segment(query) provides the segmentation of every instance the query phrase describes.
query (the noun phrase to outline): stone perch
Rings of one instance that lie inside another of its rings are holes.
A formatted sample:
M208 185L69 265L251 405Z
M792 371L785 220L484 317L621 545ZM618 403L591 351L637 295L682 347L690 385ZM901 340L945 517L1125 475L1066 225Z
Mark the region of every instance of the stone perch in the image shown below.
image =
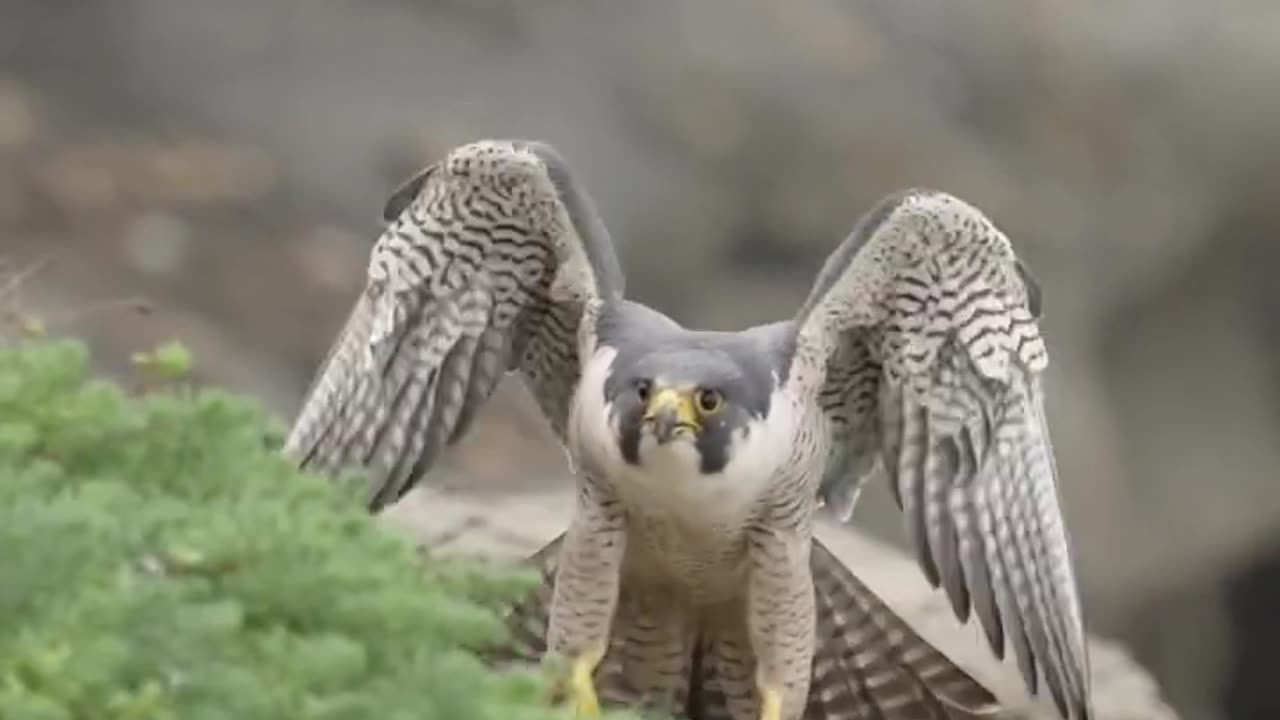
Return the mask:
M1033 699L1026 693L1010 653L1003 664L992 656L975 621L963 626L954 617L944 594L929 587L913 560L904 553L851 528L838 526L824 520L817 523L817 534L855 573L910 622L917 631L994 692L1005 707L1008 720L1058 720L1049 698ZM394 527L408 531L418 542L444 552L514 560L529 555L564 529L570 511L571 494L565 490L479 495L419 488L381 515ZM1117 644L1095 636L1090 641L1093 691L1097 720L1178 720L1177 714L1165 703L1154 679Z

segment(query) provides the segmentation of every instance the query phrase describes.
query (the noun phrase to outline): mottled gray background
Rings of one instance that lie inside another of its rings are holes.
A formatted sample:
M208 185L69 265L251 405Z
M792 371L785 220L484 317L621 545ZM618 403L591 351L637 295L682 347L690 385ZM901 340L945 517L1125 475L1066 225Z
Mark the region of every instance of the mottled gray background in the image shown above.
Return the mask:
M455 144L489 135L537 137L558 145L594 194L621 247L633 294L694 325L732 328L793 313L822 258L876 198L906 184L948 189L985 208L1012 237L1043 284L1051 355L1050 412L1089 618L1095 630L1127 642L1189 719L1280 717L1269 648L1280 642L1280 281L1280 177L1280 4L1264 1L855 0L586 2L582 0L0 0L0 252L12 262L55 261L26 285L26 301L44 311L53 330L89 336L107 373L123 373L131 351L177 337L197 351L202 377L255 394L287 420L360 284L382 203L398 180ZM563 460L520 388L508 383L440 476L487 490L563 482ZM858 513L865 527L899 543L899 519L878 487ZM156 311L145 317L109 309L110 300L146 296Z

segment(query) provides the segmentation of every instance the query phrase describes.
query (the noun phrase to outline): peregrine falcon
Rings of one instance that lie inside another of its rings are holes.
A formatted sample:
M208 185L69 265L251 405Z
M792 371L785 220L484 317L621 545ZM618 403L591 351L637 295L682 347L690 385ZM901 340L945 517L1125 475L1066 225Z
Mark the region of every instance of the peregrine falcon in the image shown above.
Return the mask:
M397 189L384 208L385 229L371 251L366 287L314 381L284 448L303 466L328 472L359 465L372 477L371 511L395 502L428 473L444 448L461 437L504 373L517 370L567 453L576 481L576 504L567 530L534 558L546 572L544 588L514 610L512 625L523 650L565 659L568 701L585 716L614 701L666 706L690 717L741 720L974 717L994 712L991 694L911 631L812 536L815 514L824 506L847 521L866 478L883 474L893 490L923 575L946 593L960 622L976 612L995 656L1011 645L1029 691L1046 686L1063 718L1091 716L1084 626L1043 408L1042 379L1048 356L1038 328L1040 292L1004 234L976 207L943 192L912 189L889 196L867 213L829 257L794 317L736 332L692 330L624 295L623 272L592 202L555 149L534 141L480 141L456 148Z

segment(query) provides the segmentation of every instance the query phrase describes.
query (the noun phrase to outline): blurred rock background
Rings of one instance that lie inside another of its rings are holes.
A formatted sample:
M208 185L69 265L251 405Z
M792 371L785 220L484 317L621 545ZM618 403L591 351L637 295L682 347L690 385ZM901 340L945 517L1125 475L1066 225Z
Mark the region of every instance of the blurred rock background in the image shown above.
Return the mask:
M14 268L48 260L23 286L23 301L44 314L53 330L89 337L107 374L123 374L132 351L175 336L195 349L203 378L256 394L287 420L358 290L383 201L402 178L459 143L485 136L535 136L559 146L590 189L620 245L631 293L693 325L732 328L791 314L824 257L875 199L906 184L950 190L984 208L1011 235L1044 287L1052 364L1049 407L1089 618L1096 632L1125 641L1156 676L1183 717L1201 720L1280 717L1271 653L1280 641L1280 351L1280 176L1280 4L1258 1L1131 0L1127 2L864 0L584 2L580 0L0 0L0 253ZM446 482L486 492L564 482L564 461L520 387L507 382L477 428L450 459ZM863 527L900 544L899 518L881 487L858 510ZM118 301L147 297L151 314L127 313Z

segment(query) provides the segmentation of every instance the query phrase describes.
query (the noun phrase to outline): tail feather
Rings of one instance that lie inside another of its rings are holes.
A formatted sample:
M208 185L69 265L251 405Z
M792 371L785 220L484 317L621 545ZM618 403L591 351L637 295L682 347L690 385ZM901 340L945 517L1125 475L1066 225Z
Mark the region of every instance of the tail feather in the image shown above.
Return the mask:
M851 720L893 718L932 720L954 720L995 716L999 709L996 698L981 684L917 634L911 627L835 557L817 538L810 555L817 602L817 644L805 720Z
M540 573L541 582L509 608L505 616L507 637L504 643L488 650L484 658L495 664L506 664L515 662L538 663L546 652L546 634L549 621L557 562L563 534L554 539L527 559L525 563Z
M804 720L965 720L994 717L1000 709L993 694L927 642L836 558L817 538L811 554L817 611L817 639L809 695ZM491 663L537 662L543 657L556 564L562 537L557 537L528 559L542 573L542 583L513 606L507 615L508 641L488 654ZM710 637L699 637L693 649L686 686L672 691L681 700L686 720L733 720L719 674L716 642ZM596 678L598 692L605 705L633 705L639 700L622 672L611 671L608 657Z

